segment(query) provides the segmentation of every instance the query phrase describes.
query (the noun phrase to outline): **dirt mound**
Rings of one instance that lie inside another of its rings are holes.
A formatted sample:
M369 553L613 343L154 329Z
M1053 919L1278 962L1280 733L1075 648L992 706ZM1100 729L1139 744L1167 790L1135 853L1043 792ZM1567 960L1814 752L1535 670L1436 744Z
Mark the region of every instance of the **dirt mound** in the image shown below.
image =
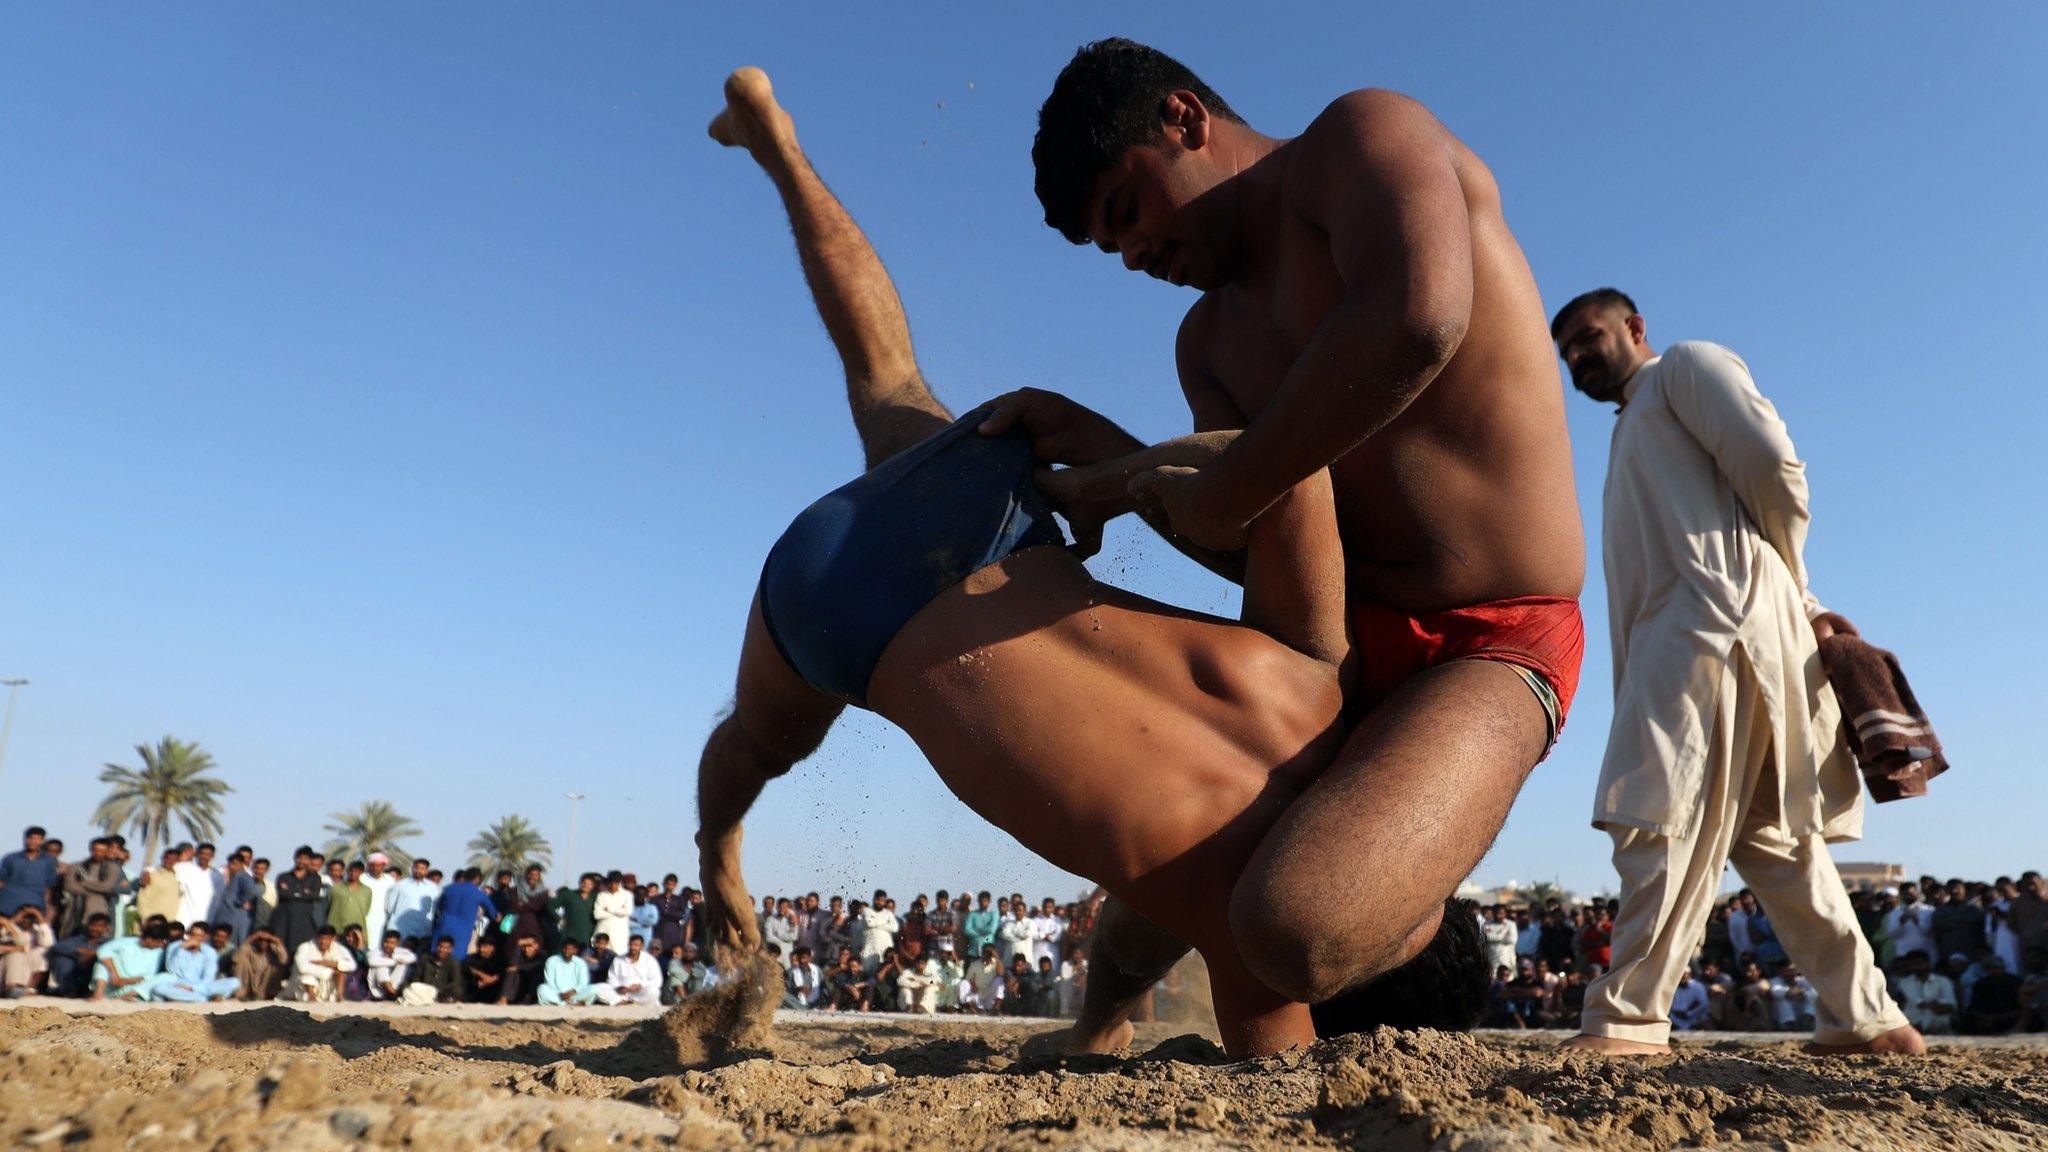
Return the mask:
M735 969L722 970L722 982L707 992L688 998L641 1027L621 1047L643 1061L644 1074L657 1075L756 1053L772 1055L774 1014L783 996L783 970L775 960L764 955L752 957Z

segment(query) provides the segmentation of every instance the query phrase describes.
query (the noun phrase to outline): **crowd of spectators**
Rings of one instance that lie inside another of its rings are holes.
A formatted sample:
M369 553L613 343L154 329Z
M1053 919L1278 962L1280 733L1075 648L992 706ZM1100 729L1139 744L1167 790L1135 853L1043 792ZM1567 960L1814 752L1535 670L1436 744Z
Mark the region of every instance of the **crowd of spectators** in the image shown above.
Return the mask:
M722 975L700 943L704 897L673 874L643 886L631 872L582 873L573 886L550 887L540 866L500 870L490 880L471 867L447 875L427 858L413 858L401 874L382 853L346 862L301 846L282 872L246 845L222 856L211 843L173 845L153 865L131 874L125 838L96 837L82 858L66 861L62 842L31 826L19 851L0 858L0 996L42 995L145 1001L274 1000L565 1005L670 1004L717 986ZM1073 1013L1086 980L1085 944L1097 905L940 892L913 897L907 911L880 889L868 900L765 897L755 919L765 951L782 966L786 1007L826 1011L959 1012L1044 1016Z
M62 843L30 827L19 851L0 858L0 993L160 1001L271 1000L578 1005L673 1003L717 985L721 977L700 937L704 896L672 874L643 885L630 872L582 873L573 886L549 887L542 868L446 874L422 857L400 873L381 853L347 862L301 847L281 873L245 845L221 858L212 844L177 844L133 875L122 836L94 838L83 858L65 861ZM783 967L784 1007L822 1011L955 1012L1047 1017L1075 1015L1087 983L1086 949L1101 897L1072 903L940 889L902 906L881 889L867 899L765 896L754 916L764 950ZM1854 894L1859 923L1909 1020L1925 1034L2048 1031L2048 883L2031 871L1986 883L1931 878ZM1473 907L1495 967L1487 1026L1577 1029L1587 985L1610 965L1615 900L1546 901ZM1817 994L1779 943L1762 906L1747 888L1716 905L1670 1010L1675 1030L1811 1031Z
M1917 882L1852 893L1859 924L1909 1021L1922 1032L1990 1035L2048 1030L2048 882L2036 871L1987 883L1924 876ZM1486 1025L1498 1027L1578 1029L1587 986L1608 968L1617 901L1597 899L1574 903L1551 898L1542 902L1475 907L1495 970ZM1755 894L1745 888L1715 906L1669 1010L1674 1030L1812 1031L1817 1009L1816 991L1783 948Z

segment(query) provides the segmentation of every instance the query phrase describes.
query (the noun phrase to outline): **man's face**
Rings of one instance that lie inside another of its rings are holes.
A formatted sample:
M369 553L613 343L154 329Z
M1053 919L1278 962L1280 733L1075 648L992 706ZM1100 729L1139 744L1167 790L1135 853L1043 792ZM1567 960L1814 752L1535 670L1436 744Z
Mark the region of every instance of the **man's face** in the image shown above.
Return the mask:
M381 940L381 950L386 955L394 955L400 943L400 939L395 936L387 936Z
M561 955L565 958L574 958L580 953L580 948L575 940L564 938L561 947Z
M206 944L207 933L194 925L185 932L182 942L185 949L189 951L196 951Z
M269 868L268 861L253 864L252 871L252 876L260 879L267 875Z
M95 861L107 859L108 851L108 845L103 841L95 841L89 846L90 858Z
M1120 255L1126 268L1172 284L1211 290L1226 285L1235 273L1240 243L1234 214L1226 210L1223 197L1210 195L1229 173L1216 169L1212 151L1188 149L1180 139L1164 139L1132 148L1098 176L1088 210L1088 236L1102 251Z
M530 958L537 956L539 946L539 942L535 937L527 936L520 939L520 950L523 957Z
M32 857L39 854L44 840L43 833L25 833L23 840L23 852Z
M529 867L525 873L525 879L528 887L537 887L542 883L544 872L538 867Z
M359 884L364 873L363 868L353 865L348 868L347 872L349 883L354 884Z
M586 896L592 894L594 887L594 883L591 878L586 876L579 880L579 893Z
M217 952L226 950L232 941L232 931L226 928L217 928L213 930L211 942Z
M209 867L215 854L215 849L210 846L205 846L198 849L195 857L196 861L202 868Z
M239 874L243 868L243 861L241 857L237 856L231 856L227 862L227 870L230 875Z
M338 860L329 862L326 868L327 874L335 880L339 881L344 879L344 867L341 861Z
M979 910L986 911L990 909L991 902L989 896L985 895L979 895L977 899L976 905Z
M1619 305L1589 305L1568 316L1558 335L1558 348L1577 389L1595 401L1612 402L1620 400L1623 387L1633 373L1639 354L1636 347L1641 321Z
M436 942L434 954L438 960L446 961L452 957L453 948L451 940L443 939Z
M372 878L381 878L385 868L385 863L381 860L374 859L368 862L367 867L368 875Z
M644 946L642 938L638 936L629 937L628 946L628 953L630 958L637 960L641 954Z

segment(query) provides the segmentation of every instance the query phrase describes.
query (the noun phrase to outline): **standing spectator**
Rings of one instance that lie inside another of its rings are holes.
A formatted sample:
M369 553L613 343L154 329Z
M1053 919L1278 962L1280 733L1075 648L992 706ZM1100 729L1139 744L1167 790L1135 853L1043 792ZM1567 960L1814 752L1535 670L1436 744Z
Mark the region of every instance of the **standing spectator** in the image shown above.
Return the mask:
M163 953L168 937L166 923L160 919L143 922L138 936L105 941L98 946L92 977L91 999L147 1000L154 985L167 977L162 971Z
M1736 953L1733 947L1729 921L1730 911L1727 904L1716 904L1709 916L1699 953L1701 960L1719 965L1724 969L1735 961Z
M798 944L791 953L789 965L784 975L785 990L782 1002L783 1008L800 1009L813 1009L821 1006L821 999L824 993L825 975L814 962L811 948Z
M994 944L999 923L998 913L991 907L991 893L984 890L977 893L975 907L963 917L961 929L965 947L969 956L979 958L985 948Z
M499 911L478 882L483 877L480 869L457 870L453 881L442 890L438 900L433 935L448 935L453 943L456 960L465 960L472 943L477 939L479 920L490 921L498 917ZM491 1001L496 999L497 989L493 980ZM501 972L504 959L499 957L497 964Z
M177 917L180 898L179 882L175 870L180 858L179 850L173 846L163 852L159 863L145 868L139 880L134 903L137 924L153 918L160 918L167 923Z
M941 1012L958 1012L961 1006L960 991L966 970L960 961L954 939L951 935L939 936L934 958L939 981L937 1009Z
M1921 900L1919 887L1910 882L1899 886L1899 905L1888 913L1884 922L1885 931L1902 968L1909 953L1918 952L1932 956L1936 947L1933 925L1932 909Z
M1014 896L998 903L1000 915L997 933L1002 954L1011 961L1020 956L1026 959L1028 972L1029 962L1033 952L1031 912L1019 896ZM1028 1007L1014 1003L1010 1006L1018 1014L1024 1014Z
M68 897L62 922L61 936L79 935L87 918L94 913L112 914L114 901L133 889L115 856L116 849L110 838L100 837L90 841L88 858L75 864L66 873L64 884Z
M56 940L42 908L26 903L10 918L0 917L0 996L11 998L27 996L37 991L47 969L47 952Z
M877 890L877 902L864 908L857 908L854 918L860 942L859 947L863 966L871 971L878 969L886 955L894 951L893 943L898 929L898 918L883 905L887 894ZM885 1002L893 1009L894 999Z
M317 928L314 938L301 945L294 955L294 982L299 999L312 1002L331 1003L340 1001L346 975L357 970L357 963L350 950L342 943L332 925L323 923Z
M686 895L677 892L679 878L674 872L663 876L661 891L651 901L657 912L654 940L661 955L668 956L689 938L688 927L690 910Z
M1951 880L1945 889L1937 889L1937 899L1932 911L1930 926L1934 934L1938 954L1948 955L1958 954L1973 955L1976 948L1985 943L1984 924L1984 908L1970 897L1962 880Z
M399 882L398 876L391 869L389 856L382 852L373 852L367 858L367 870L361 882L372 893L363 923L368 940L381 942L390 924L390 895Z
M631 915L631 934L642 941L652 955L659 955L653 946L659 911L653 902L659 891L655 885L649 884L635 892L636 902ZM801 921L799 917L799 929L801 932Z
M436 937L430 952L417 960L415 968L400 994L401 1002L410 1005L459 1002L462 997L462 963L454 957L452 940L447 936Z
M275 1000L283 989L292 965L294 953L286 949L280 937L267 928L256 927L244 940L234 954L233 961L234 974L240 983L237 999L244 1000Z
M395 930L388 929L380 936L378 946L367 958L367 983L369 999L376 1001L398 1001L417 959L416 954L402 945L400 934Z
M1060 918L1055 900L1050 897L1045 897L1037 913L1032 919L1030 934L1034 964L1042 968L1045 962L1056 967L1061 957L1061 942L1064 937L1066 926ZM1051 1015L1042 1011L1040 1015Z
M180 893L177 921L187 924L204 921L211 912L221 881L221 874L212 867L217 848L211 843L202 843L195 847L180 845L180 860L174 869L179 885Z
M1507 920L1504 906L1496 904L1487 908L1481 928L1482 935L1487 943L1489 963L1491 967L1513 969L1517 959L1516 946L1518 935L1515 925Z
M321 924L319 908L323 892L322 881L315 864L316 856L309 847L302 846L295 851L293 868L277 880L277 909L271 920L271 929L279 938L288 955L295 962L301 947L314 939ZM146 880L153 888L156 882Z
M539 864L528 864L510 890L509 904L500 909L500 913L510 913L514 920L508 934L514 938L533 936L542 941L543 962L554 959L558 949L559 928L550 909L552 894L545 882L544 870Z
M627 940L631 933L632 894L624 889L623 873L613 870L606 875L603 891L597 894L593 908L596 932L607 936L615 945Z
M252 878L242 855L229 856L210 914L210 922L217 927L228 928L230 945L237 948L253 926L257 901L261 893L261 886Z
M47 974L45 992L51 996L82 997L89 995L93 970L98 960L97 951L112 935L110 915L104 913L88 914L81 932L56 940L46 952Z
M896 943L900 954L908 942L914 940L918 943L921 956L929 953L932 942L928 924L929 913L927 899L923 894L914 897L911 909L900 918Z
M1946 976L1932 971L1930 958L1924 950L1915 949L1904 954L1901 962L1904 973L1896 982L1897 996L1909 1020L1925 1034L1946 1034L1954 1031L1958 1004L1954 983Z
M559 919L561 937L576 940L580 948L587 951L593 942L596 930L595 912L598 878L594 873L586 873L579 877L577 885L573 890L565 886L558 889L549 906L551 913Z
M762 930L764 944L773 945L780 948L786 964L792 961L794 949L798 946L801 929L794 906L788 898L781 898L775 902Z
M1742 888L1731 903L1729 910L1729 933L1731 946L1738 959L1743 955L1755 953L1755 941L1749 930L1750 918L1758 909L1756 898L1750 889Z
M2029 870L2021 875L2015 894L2011 897L2009 915L2023 955L2037 951L2048 953L2048 881L2037 871Z
M933 904L927 915L926 927L935 952L941 942L952 945L956 951L959 944L960 916L952 904L949 892L943 888L935 892Z
M1568 965L1572 959L1576 948L1576 932L1561 909L1549 909L1545 912L1539 951L1537 959L1555 971Z
M435 908L440 895L440 886L429 878L430 861L423 857L412 860L409 877L395 883L387 894L385 901L387 926L400 932L402 938L429 939L433 934Z
M1735 981L1718 962L1709 960L1702 965L1698 980L1707 999L1708 1009L1708 1023L1715 1029L1727 1029L1732 1027L1731 1021L1734 1013Z
M1517 960L1527 958L1533 961L1541 955L1542 920L1526 905L1515 909L1514 918L1517 932L1516 949Z
M1859 931L1827 844L1860 833L1863 787L1840 729L1840 711L1820 654L1820 641L1856 629L1813 595L1803 555L1810 517L1807 478L1784 424L1734 351L1704 342L1679 343L1658 355L1632 300L1611 287L1580 295L1558 312L1551 329L1578 390L1618 409L1605 490L1604 544L1617 699L1593 819L1610 836L1625 908L1615 927L1614 968L1589 990L1584 1026L1573 1047L1619 1054L1665 1050L1670 998L1727 863L1760 893L1789 949L1824 989L1815 1044L1841 1051L1919 1051L1923 1047L1886 994L1873 954Z
M250 865L250 875L262 889L256 904L252 927L266 927L270 925L278 903L276 880L271 874L271 863L268 858L256 857Z
M637 937L628 937L626 952L612 960L608 982L622 1003L658 1005L663 981L663 974L655 958L646 952L643 942Z
M346 877L330 891L326 923L333 927L338 934L344 934L351 927L365 930L373 892L363 881L365 866L361 860L346 864Z
M821 926L818 931L820 942L819 955L836 957L842 949L852 950L856 942L855 937L856 927L847 911L844 899L836 895L830 898L829 907L821 918Z
M58 863L43 853L45 830L38 826L31 826L24 830L22 850L0 858L0 917L12 918L22 907L33 906L48 917L59 881Z
M158 1000L193 1002L224 1001L234 997L240 986L239 979L219 974L219 956L209 941L209 926L202 921L188 925L182 941L170 948L166 957L165 978L152 987L151 998Z
M1992 904L1985 912L1985 937L1992 953L2000 958L2007 972L2016 975L2022 971L2021 961L2023 953L2019 943L2018 935L2011 925L2010 900Z
M328 860L323 856L315 853L315 863L321 874L321 894L316 904L315 909L318 923L332 923L331 906L334 890L346 882L346 862L340 859Z

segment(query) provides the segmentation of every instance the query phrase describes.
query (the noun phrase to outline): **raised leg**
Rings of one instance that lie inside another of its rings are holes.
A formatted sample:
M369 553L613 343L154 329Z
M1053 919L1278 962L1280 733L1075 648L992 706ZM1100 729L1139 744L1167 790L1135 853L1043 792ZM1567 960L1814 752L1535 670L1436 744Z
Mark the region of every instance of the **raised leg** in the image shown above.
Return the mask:
M767 75L758 68L742 68L726 80L727 107L709 125L710 136L724 145L746 149L774 182L788 214L800 258L818 310L844 365L849 403L870 467L922 440L953 421L946 408L931 394L918 369L901 301L879 257L850 215L817 175L797 143L793 121L776 101Z

